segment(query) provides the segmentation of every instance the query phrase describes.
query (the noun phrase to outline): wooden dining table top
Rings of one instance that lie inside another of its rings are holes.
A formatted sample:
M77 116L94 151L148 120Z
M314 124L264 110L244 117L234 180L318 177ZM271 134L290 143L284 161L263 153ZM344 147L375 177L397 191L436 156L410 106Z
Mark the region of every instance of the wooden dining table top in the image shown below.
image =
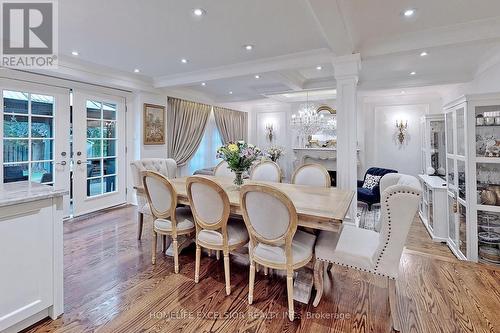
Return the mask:
M354 191L345 190L332 187L317 187L284 183L245 180L244 184L265 184L270 185L278 189L287 195L295 205L299 220L297 225L323 230L338 231L340 225L346 216L354 196ZM201 176L217 181L222 187L228 195L231 207L231 213L241 215L240 200L239 190L233 183L233 178L227 177ZM182 204L189 205L186 186L187 177L169 179L176 190L178 203Z

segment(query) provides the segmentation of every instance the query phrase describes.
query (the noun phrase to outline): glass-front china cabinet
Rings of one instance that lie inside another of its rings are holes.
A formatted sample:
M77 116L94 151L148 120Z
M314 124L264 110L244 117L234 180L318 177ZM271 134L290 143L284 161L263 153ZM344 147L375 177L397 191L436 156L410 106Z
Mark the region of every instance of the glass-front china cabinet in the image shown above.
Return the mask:
M446 136L446 145L448 220L448 244L458 258L500 265L500 94L482 94L480 95L467 95L445 106Z

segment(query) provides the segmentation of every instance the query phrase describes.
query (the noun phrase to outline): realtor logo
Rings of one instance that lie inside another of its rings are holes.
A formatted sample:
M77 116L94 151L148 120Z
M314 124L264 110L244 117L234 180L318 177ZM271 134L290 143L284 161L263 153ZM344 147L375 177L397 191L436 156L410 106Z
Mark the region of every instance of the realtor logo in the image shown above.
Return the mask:
M15 0L1 0L2 34L2 66L8 67L37 69L42 68L55 68L57 65L57 2L54 0L35 0L30 2Z

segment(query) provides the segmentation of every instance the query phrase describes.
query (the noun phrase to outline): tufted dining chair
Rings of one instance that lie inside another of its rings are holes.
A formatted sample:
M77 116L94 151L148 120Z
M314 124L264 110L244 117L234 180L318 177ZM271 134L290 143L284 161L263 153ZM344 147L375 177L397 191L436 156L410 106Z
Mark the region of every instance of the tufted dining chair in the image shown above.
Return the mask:
M196 252L195 275L195 283L198 283L199 277L201 254L201 247L209 250L222 251L224 256L224 265L226 289L227 296L231 294L229 256L230 252L244 245L248 242L248 234L244 224L241 220L235 220L229 219L230 209L230 204L228 196L224 189L215 181L201 176L193 176L188 178L186 184L188 196L194 218L196 229Z
M148 158L146 159L132 161L131 166L134 188L136 189L136 193L138 206L138 239L141 240L144 219L144 215L151 216L151 212L143 187L141 172L146 171L155 171L168 178L175 178L177 171L177 164L175 160L171 159Z
M151 171L142 171L142 177L146 196L154 219L153 226L152 251L152 264L156 264L157 239L159 235L171 237L173 242L174 268L175 273L179 272L178 253L178 245L177 236L194 233L195 228L190 210L186 207L177 208L177 194L171 182L163 175L157 172Z
M214 168L213 175L217 177L229 177L234 178L235 176L234 172L230 169L226 161L222 161Z
M278 164L272 161L267 160L263 160L252 167L250 174L250 179L256 181L281 182L282 174L281 170Z
M293 274L295 270L308 264L312 258L316 236L297 229L298 218L295 206L287 195L272 186L263 184L248 184L241 187L240 196L244 220L250 236L249 252L250 262L250 270L248 302L252 305L256 264L273 269L285 270L287 277L288 313L289 319L293 322L294 316L293 293Z
M398 275L400 260L409 230L418 208L421 194L421 187L419 182L415 177L401 174L391 173L381 177L380 184L382 194L381 217L380 215L381 227L380 233L347 225L342 228L340 234L322 231L319 236L315 249L316 263L316 271L323 272L323 264L326 262L348 267L371 273L380 276L386 277L388 281L389 301L394 330L400 331L400 324L397 309L396 279ZM323 288L323 274L314 277L317 293L313 305L317 306L321 297Z
M315 186L320 187L331 187L331 179L329 174L326 168L319 164L305 164L296 169L292 177L292 184L301 185Z

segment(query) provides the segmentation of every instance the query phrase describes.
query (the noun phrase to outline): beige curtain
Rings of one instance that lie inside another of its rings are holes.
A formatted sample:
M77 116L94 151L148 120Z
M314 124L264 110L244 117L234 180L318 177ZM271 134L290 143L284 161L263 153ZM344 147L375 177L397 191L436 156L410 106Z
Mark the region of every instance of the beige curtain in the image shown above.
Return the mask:
M168 97L167 110L167 150L168 156L176 161L178 166L184 166L195 153L202 139L211 110L211 106L204 104Z
M242 112L228 109L220 107L214 107L214 113L216 124L218 129L221 134L224 145L225 144L231 141L243 140L247 141L248 133L248 116L246 112Z

